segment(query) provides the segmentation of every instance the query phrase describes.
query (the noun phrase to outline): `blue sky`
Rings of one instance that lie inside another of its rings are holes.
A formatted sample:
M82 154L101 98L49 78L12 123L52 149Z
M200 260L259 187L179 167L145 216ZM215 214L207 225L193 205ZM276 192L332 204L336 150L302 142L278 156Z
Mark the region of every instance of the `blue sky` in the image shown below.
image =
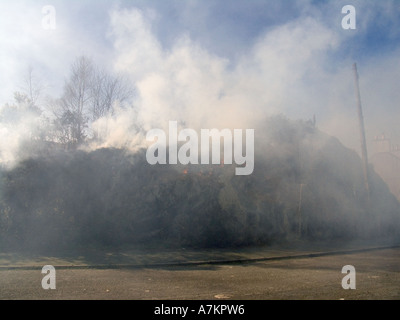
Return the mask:
M147 128L166 125L169 120L181 120L193 127L214 126L249 127L262 115L281 113L296 119L310 119L315 113L320 128L328 133L336 136L348 147L358 149L358 133L351 68L353 61L358 63L364 112L369 142L376 134L384 131L400 144L398 103L400 99L398 87L400 78L400 1L394 0L313 1L309 0L285 0L279 1L257 0L85 0L81 1L45 0L2 0L0 4L0 105L13 100L13 91L17 91L29 66L33 67L36 76L46 84L46 96L57 97L68 74L70 64L78 55L86 55L111 71L125 73L137 88L137 119ZM342 30L342 7L350 4L357 9L357 30ZM44 30L41 25L43 17L41 10L44 5L54 5L57 25L56 30ZM109 138L114 142L126 135L121 128L130 129L129 115L122 114L114 120L118 134Z

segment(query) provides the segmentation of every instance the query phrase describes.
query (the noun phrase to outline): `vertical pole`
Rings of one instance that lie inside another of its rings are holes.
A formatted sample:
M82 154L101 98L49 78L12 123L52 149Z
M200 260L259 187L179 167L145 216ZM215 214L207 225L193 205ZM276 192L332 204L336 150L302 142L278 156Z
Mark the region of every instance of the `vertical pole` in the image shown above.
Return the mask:
M304 183L300 183L299 196L299 200L297 213L298 217L298 236L301 237L302 231L302 216L301 212L302 208L302 196Z
M359 84L359 80L356 63L354 63L353 66L354 75L355 89L357 103L357 107L359 122L360 135L361 143L361 147L363 167L364 179L365 187L367 194L369 200L370 194L369 178L368 167L368 161L366 141L364 123L362 109L360 93Z

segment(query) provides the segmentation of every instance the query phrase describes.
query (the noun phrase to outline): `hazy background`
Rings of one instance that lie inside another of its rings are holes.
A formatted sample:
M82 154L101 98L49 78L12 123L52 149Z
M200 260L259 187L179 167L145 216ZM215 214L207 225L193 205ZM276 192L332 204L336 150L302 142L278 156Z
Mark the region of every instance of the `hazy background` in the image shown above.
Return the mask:
M348 1L313 1L309 0L277 1L258 0L246 1L199 0L177 1L97 1L0 1L0 106L13 101L13 92L20 88L28 69L32 67L36 78L45 88L39 106L44 110L46 97L57 97L61 92L71 64L77 56L85 55L111 72L120 72L127 76L136 90L132 108L118 113L111 119L98 119L98 126L107 121L108 129L103 146L137 145L136 132L131 130L133 122L138 123L146 130L156 127L166 128L169 120L177 120L195 129L215 127L247 128L256 127L256 121L265 115L281 113L291 118L309 120L316 116L318 129L339 138L344 145L359 152L359 137L352 69L354 61L358 64L368 143L378 134L384 132L391 137L394 143L400 141L398 103L400 96L398 88L400 73L400 4L397 0L374 1L352 1L357 13L357 30L342 30L342 8ZM13 130L2 130L1 151L11 157L21 135L21 126ZM42 29L43 5L53 5L56 10L56 30Z

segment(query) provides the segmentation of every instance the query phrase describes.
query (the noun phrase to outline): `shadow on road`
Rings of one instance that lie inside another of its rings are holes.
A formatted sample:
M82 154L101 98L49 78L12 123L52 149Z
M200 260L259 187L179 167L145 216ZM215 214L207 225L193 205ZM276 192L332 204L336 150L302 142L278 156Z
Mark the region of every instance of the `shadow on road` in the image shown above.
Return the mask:
M77 248L51 253L16 252L0 253L0 270L15 269L38 269L46 265L52 265L59 268L70 269L78 268L107 269L160 268L203 268L210 270L222 264L239 264L254 263L262 261L280 261L284 265L286 259L313 257L328 255L343 254L360 251L395 246L393 241L386 240L378 242L368 243L360 241L346 242L318 242L294 241L267 246L255 247L225 248L203 249L169 248L158 246L147 246L123 248Z

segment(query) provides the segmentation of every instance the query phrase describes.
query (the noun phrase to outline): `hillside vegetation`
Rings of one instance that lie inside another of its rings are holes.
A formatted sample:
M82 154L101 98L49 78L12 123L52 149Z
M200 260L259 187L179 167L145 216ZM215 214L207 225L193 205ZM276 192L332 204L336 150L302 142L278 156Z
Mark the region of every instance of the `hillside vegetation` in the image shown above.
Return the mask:
M2 250L57 250L82 246L114 246L148 244L193 247L224 247L266 244L294 239L328 240L341 239L372 239L390 235L397 236L400 229L400 205L381 179L371 169L371 195L369 200L365 192L361 161L355 152L344 147L336 138L325 135L308 122L287 120L281 117L274 117L266 121L264 129L256 131L254 173L248 176L234 176L234 166L228 165L149 165L146 161L144 149L134 154L122 149L101 149L91 152L54 150L50 148L22 161L12 169L2 169L0 179L0 245Z

